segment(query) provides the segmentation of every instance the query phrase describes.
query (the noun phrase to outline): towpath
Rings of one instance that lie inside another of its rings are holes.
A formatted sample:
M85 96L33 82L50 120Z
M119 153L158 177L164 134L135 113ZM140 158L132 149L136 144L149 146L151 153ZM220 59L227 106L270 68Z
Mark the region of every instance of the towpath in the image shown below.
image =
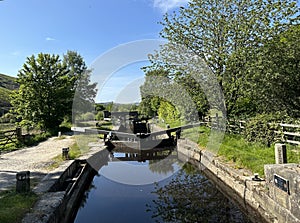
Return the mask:
M70 147L75 141L74 136L65 135L60 138L56 137L52 137L45 141L40 143L36 146L26 148L22 149L12 152L0 155L0 191L2 191L14 187L16 184L16 173L20 171L30 171L30 177L36 181L40 181L49 171L49 166L53 163L52 159L58 155L62 153L62 148L66 147Z

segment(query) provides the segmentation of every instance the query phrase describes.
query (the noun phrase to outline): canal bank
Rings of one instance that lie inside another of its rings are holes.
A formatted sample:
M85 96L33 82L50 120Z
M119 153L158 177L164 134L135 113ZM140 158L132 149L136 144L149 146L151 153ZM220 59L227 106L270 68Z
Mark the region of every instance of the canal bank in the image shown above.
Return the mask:
M184 162L189 162L201 170L217 187L227 198L237 204L248 216L254 222L300 222L288 208L281 205L282 204L269 196L270 189L265 181L259 181L253 180L253 176L248 175L223 163L209 151L204 150L200 150L197 144L185 139L179 139L177 143L178 159ZM103 145L95 147L92 147L89 153L77 160L65 162L62 166L47 175L39 185L34 190L35 193L39 194L41 199L37 202L32 212L27 214L23 220L22 223L37 222L43 223L62 222L70 222L74 217L84 196L84 192L90 184L99 169L108 164L109 151Z
M223 193L236 203L246 212L253 222L277 222L281 223L292 222L300 222L300 219L296 216L299 212L298 193L297 194L298 188L294 189L294 197L290 194L284 193L277 188L270 184L272 180L258 180L242 171L235 169L229 165L222 162L210 152L206 150L200 150L197 144L185 139L179 139L177 143L177 148L182 160L190 162L202 169L209 179L213 181ZM270 172L274 168L270 165L266 165L265 172ZM290 204L285 205L286 203L290 203L294 201L294 205ZM285 166L282 166L278 169L282 170ZM299 181L299 177L297 177L297 181ZM297 183L293 183L294 185L298 185Z
M107 165L108 150L102 145L98 145L100 146L90 148L90 151L79 159L66 161L56 169L52 171L42 179L42 180L33 190L33 192L39 195L39 199L34 206L31 212L26 214L21 223L30 223L34 222L39 223L57 223L72 222L75 216L83 198L85 192L88 188L95 175L97 174L97 169L100 169L103 165ZM104 162L99 162L100 160Z

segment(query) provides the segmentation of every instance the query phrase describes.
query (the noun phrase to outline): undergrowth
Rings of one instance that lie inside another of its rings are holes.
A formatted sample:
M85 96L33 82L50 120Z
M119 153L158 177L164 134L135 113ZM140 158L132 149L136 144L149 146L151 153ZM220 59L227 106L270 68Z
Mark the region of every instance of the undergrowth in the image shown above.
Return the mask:
M264 174L264 165L269 164L275 164L275 158L274 143L269 147L261 143L255 142L249 142L240 135L226 133L223 139L217 138L216 137L216 141L220 141L219 145L216 143L215 147L212 147L215 154L223 158L227 161L232 163L233 162L236 168L245 168L250 170L254 173L259 173L262 177ZM185 130L183 132L182 136L190 139L195 142L197 142L200 148L211 150L209 145L214 142L215 136L211 134L211 131L208 127L202 126L201 127ZM300 161L299 147L291 145L287 145L287 155L289 163L299 163Z

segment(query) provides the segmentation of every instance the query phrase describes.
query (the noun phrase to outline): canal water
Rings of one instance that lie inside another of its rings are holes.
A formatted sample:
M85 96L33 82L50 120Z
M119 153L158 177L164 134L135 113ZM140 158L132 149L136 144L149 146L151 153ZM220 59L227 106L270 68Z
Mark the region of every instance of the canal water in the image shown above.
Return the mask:
M150 156L142 157L136 154L114 153L109 154L109 160L108 165L101 167L87 191L86 191L74 222L79 223L88 223L133 222L220 222L224 223L245 222L251 222L240 209L223 195L210 180L206 178L202 172L190 164L177 160L177 151L169 151L162 154L156 153Z

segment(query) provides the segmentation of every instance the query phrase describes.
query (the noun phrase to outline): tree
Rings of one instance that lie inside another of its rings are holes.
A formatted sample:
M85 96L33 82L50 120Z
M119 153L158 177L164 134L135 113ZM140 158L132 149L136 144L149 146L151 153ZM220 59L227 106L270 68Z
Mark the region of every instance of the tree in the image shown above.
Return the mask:
M96 87L97 83L91 83L91 73L92 71L88 69L86 65L82 56L74 51L69 51L63 56L64 58L63 62L65 63L69 71L68 74L68 78L71 84L71 91L74 96L69 99L71 99L69 108L71 108L69 113L71 117L72 114L71 110L72 108L74 118L76 115L94 111L94 99L97 92ZM72 105L73 102L73 107Z
M19 72L17 81L20 85L20 89L12 95L12 102L18 115L22 118L24 123L34 123L45 129L50 130L57 128L64 118L72 116L72 104L85 113L94 110L94 98L96 94L96 83L90 83L90 77L91 71L88 70L82 57L76 52L72 51L68 51L61 61L58 55L53 55L40 53L37 57L33 56L29 57Z
M173 106L170 102L162 100L160 103L160 106L158 110L158 114L159 118L164 120L168 123L170 123L174 122L180 118L180 114L179 112L174 105Z
M184 122L194 121L194 120L198 115L197 111L197 107L188 92L183 85L178 84L174 79L170 77L168 71L161 69L145 69L146 75L144 84L140 88L142 98L142 102L140 105L141 110L147 113L148 116L158 115L164 119L168 119L168 121L173 121L180 118Z
M146 77L145 83L140 87L141 96L142 100L139 106L139 111L142 115L150 117L158 115L158 111L160 104L161 98L157 95L155 94L155 90L158 86L153 85L152 80L156 77L166 77L169 75L168 74L165 70L161 69L157 70L148 70L145 67L141 69L143 69L145 73Z
M239 115L246 111L239 107L244 104L249 107L256 105L252 99L251 76L250 69L255 63L257 52L265 43L276 36L284 30L287 30L290 25L299 23L299 9L296 1L286 0L272 0L268 1L260 0L256 1L248 0L192 0L186 8L181 8L179 12L171 15L166 14L162 23L163 27L161 34L162 37L167 39L169 43L175 45L175 50L182 46L188 50L192 60L193 55L197 56L203 60L217 79L220 89L224 93L227 113L230 116ZM188 75L187 68L197 65L193 63L188 64L187 58L183 63L173 63L175 57L180 57L181 55L177 53L172 53L174 49L168 47L162 50L151 58L155 68L162 68L174 70L169 74L180 77L184 77Z
M29 121L39 125L41 128L49 130L57 127L63 120L68 111L69 102L72 97L72 91L70 91L72 84L68 77L69 71L64 63L61 62L58 55L53 55L40 53L36 58L34 55L28 57L23 67L19 72L17 81L20 85L20 89L12 94L12 103L16 110L18 116L22 118L24 122Z
M281 33L268 42L261 48L259 56L253 71L256 75L254 77L255 81L257 84L256 86L259 90L255 96L260 108L260 112L285 112L290 116L295 117L299 117L300 103L300 25L290 26L289 29Z

